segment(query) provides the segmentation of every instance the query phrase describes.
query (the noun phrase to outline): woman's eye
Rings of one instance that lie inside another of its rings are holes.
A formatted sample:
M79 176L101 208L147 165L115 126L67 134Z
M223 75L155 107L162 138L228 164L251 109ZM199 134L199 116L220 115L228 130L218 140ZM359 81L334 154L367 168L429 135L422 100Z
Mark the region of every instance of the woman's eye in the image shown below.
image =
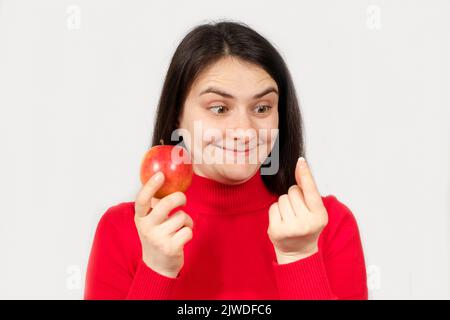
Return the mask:
M214 113L218 114L222 114L226 112L228 110L227 107L219 105L217 106L213 106L208 109L210 110Z
M265 105L260 105L255 108L256 113L260 113L259 114L268 112L271 108L271 106Z

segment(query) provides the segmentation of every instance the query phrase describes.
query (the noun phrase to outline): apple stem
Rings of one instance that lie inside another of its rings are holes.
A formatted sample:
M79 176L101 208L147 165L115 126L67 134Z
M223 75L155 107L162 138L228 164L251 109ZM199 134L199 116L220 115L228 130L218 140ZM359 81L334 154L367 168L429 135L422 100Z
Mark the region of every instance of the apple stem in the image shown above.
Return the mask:
M164 140L162 139L160 139L160 144L163 145L164 145Z

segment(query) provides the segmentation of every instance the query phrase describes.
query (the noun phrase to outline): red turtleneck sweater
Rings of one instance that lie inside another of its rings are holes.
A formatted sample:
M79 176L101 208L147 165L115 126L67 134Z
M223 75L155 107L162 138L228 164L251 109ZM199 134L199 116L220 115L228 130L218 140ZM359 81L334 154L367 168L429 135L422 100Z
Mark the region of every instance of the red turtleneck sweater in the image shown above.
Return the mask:
M365 264L357 223L350 210L333 196L322 197L330 219L319 239L319 252L304 259L281 265L277 263L273 246L267 234L268 224L268 208L279 198L267 190L259 172L241 185L230 186L194 174L193 181L186 194L187 202L183 208L194 220L193 239L184 246L185 258L184 265L177 278L171 278L161 275L145 265L142 259L141 245L134 222L134 202L128 202L119 204L108 209L99 221L90 256L86 278L85 299L368 299Z

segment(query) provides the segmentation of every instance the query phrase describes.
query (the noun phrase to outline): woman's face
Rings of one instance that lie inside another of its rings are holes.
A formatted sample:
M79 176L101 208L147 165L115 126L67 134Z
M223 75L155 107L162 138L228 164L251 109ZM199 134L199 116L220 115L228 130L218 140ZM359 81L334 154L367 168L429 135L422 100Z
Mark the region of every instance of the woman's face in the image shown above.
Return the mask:
M179 128L185 144L191 154L195 174L228 184L242 183L252 177L264 161L272 149L276 137L278 126L278 87L276 83L265 70L258 66L244 61L238 58L228 56L211 65L201 72L192 85L182 109L179 121Z

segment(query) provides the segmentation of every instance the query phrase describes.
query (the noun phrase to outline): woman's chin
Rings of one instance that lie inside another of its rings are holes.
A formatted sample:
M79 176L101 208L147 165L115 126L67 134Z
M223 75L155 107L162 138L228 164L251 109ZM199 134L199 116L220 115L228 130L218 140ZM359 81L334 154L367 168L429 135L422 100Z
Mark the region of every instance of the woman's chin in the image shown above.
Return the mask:
M225 164L220 167L221 175L226 179L235 183L239 183L247 180L253 176L259 166L255 164Z

